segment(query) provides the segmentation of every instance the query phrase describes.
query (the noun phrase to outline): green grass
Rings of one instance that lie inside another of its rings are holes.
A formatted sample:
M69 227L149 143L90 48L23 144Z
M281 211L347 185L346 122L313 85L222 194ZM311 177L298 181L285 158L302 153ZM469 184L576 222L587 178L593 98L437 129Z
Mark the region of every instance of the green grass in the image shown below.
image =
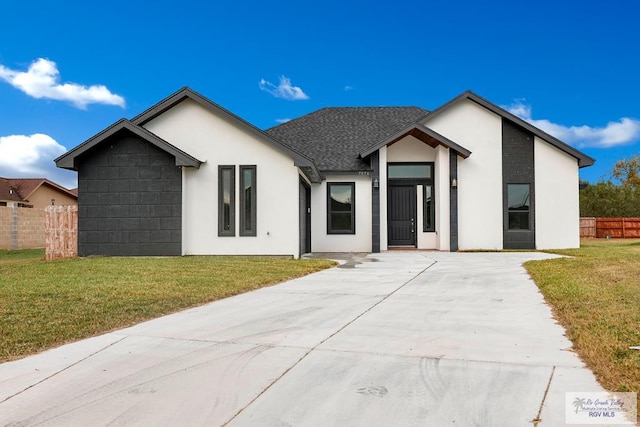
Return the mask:
M568 338L573 342L575 351L594 373L602 385L609 391L640 392L640 351L628 349L632 346L640 346L640 240L618 239L587 239L582 241L582 248L552 252L573 257L569 258L527 262L525 266L551 306L557 319L566 329Z
M297 260L275 257L182 257L160 258L82 258L48 261L43 261L43 251L0 251L0 362L12 360L65 343L96 335L190 307L274 284L333 266L333 262L325 260Z
M0 250L0 263L8 263L14 261L19 261L40 260L44 259L45 254L44 249L27 249L23 250Z

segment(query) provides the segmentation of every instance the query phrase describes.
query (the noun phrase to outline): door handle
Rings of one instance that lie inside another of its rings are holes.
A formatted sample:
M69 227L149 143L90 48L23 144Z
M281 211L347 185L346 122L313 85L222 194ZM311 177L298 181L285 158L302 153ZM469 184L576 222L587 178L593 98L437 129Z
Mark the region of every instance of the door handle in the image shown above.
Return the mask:
M411 218L411 233L415 233L415 229L414 218Z

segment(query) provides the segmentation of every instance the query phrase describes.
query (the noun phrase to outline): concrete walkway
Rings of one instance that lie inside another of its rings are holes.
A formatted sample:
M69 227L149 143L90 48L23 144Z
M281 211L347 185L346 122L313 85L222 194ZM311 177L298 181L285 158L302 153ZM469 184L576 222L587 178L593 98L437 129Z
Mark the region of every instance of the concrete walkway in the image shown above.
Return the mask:
M573 352L538 290L521 266L525 260L551 257L541 253L473 253L391 252L354 258L346 265L151 321L127 329L85 340L0 366L0 425L93 425L302 425L554 426L565 425L565 392L603 390Z

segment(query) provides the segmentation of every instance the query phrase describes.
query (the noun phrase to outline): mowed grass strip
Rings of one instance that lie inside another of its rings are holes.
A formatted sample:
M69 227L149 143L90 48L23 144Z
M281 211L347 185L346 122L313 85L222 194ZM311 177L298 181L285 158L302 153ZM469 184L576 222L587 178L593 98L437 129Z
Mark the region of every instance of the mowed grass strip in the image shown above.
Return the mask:
M525 266L551 306L557 318L567 331L567 336L573 342L575 350L607 390L623 392L640 392L640 351L630 349L629 346L640 346L640 240L618 239L584 239L580 249L556 251L552 252L574 257L568 258L526 262Z
M274 284L333 266L332 261L312 259L297 260L275 257L199 257L195 256L168 258L79 258L44 262L42 251L0 251L0 362L15 359L69 342L99 334L183 309Z

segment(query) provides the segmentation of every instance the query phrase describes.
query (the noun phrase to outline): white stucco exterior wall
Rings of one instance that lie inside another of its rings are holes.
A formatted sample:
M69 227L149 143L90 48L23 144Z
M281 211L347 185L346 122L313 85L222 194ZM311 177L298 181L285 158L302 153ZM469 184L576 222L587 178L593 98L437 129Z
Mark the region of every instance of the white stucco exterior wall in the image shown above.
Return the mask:
M299 172L290 157L220 116L213 113L191 100L186 100L144 125L147 129L184 151L204 162L199 169L183 168L182 249L183 254L214 255L251 255L255 254L299 256ZM218 237L218 165L236 165L235 189L236 229L234 237ZM256 165L257 225L257 236L239 236L239 165Z
M423 122L430 128L471 151L471 156L466 159L458 158L458 217L459 249L503 249L502 181L502 123L500 117L470 100L465 100ZM444 236L441 236L441 247L443 244Z
M313 184L311 188L312 232L312 252L371 252L372 244L372 194L371 177L367 175L329 175L321 184ZM327 186L328 182L336 182L355 183L355 234L327 234Z
M537 137L534 137L535 179L535 218L536 226L535 230L536 248L541 249L576 248L580 246L579 213L579 176L577 159L565 153Z
M387 163L402 162L434 162L436 159L436 149L424 143L411 135L408 135L395 143L387 147Z

